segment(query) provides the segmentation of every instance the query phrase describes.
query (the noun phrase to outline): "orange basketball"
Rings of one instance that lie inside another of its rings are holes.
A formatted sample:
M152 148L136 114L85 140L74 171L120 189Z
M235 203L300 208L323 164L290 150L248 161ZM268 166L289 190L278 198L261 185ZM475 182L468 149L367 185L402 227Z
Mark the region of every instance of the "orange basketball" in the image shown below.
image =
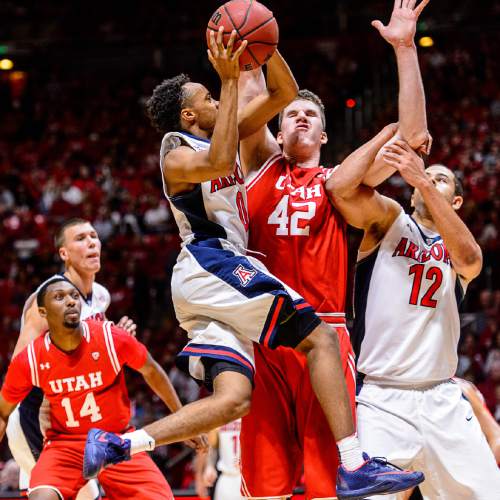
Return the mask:
M217 33L220 26L224 26L224 34L223 41L226 46L232 30L236 30L237 34L235 49L245 40L249 43L240 58L240 68L244 71L255 69L265 63L273 54L278 44L279 34L278 26L272 12L262 4L254 0L231 0L220 7L214 12L208 24L206 33L208 45L211 30Z

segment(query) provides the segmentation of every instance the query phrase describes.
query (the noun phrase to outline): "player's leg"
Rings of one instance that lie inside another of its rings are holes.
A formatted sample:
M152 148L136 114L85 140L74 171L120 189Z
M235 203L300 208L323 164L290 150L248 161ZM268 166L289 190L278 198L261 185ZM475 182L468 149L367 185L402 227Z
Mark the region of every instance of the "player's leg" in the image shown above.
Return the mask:
M99 480L104 489L107 499L112 500L122 500L126 499L143 500L173 500L174 498L170 487L164 476L153 461L148 454L143 452L133 456L131 460L102 471L99 476Z
M494 498L500 491L500 472L493 455L470 405L462 396L461 388L453 382L447 382L423 393L422 402L422 414L428 417L422 418L422 427L425 440L425 459L428 469L426 480L421 487L424 498L428 498L430 494L446 500L461 498L473 498L478 500Z
M327 421L312 388L307 368L305 357L297 353L293 353L301 364L302 383L296 401L296 409L299 438L303 444L304 456L304 472L306 495L306 500L317 499L330 499L336 497L336 478L332 471L338 467L339 461L335 439L331 432ZM344 325L340 324L336 329L339 336L343 372L348 390L352 412L355 413L355 392L356 382L355 378L354 357L348 333Z
M41 487L41 488L31 491L27 497L31 500L65 500L58 492L51 488Z
M300 376L295 365L286 364L285 358L292 356L294 360L296 356L294 350L282 348L271 350L256 344L254 349L256 371L254 381L254 388L250 413L243 418L240 436L241 458L242 492L246 498L286 498L290 497L302 469L302 454L297 440L294 407L294 388L299 384ZM295 381L290 380L294 375L298 375Z
M212 395L184 406L178 411L146 426L142 429L125 434L121 437L95 429L89 432L85 449L83 474L85 478L94 478L105 465L112 463L117 463L130 459L131 455L145 451L150 451L156 446L185 440L206 432L242 417L249 412L252 388L252 382L248 375L240 372L238 365L224 361L207 362L207 364L207 374L213 382L213 391Z
M53 494L57 494L55 498L66 499L73 499L85 482L82 477L82 462L84 442L64 441L50 441L45 446L35 466L32 471L30 481L29 498L53 498Z

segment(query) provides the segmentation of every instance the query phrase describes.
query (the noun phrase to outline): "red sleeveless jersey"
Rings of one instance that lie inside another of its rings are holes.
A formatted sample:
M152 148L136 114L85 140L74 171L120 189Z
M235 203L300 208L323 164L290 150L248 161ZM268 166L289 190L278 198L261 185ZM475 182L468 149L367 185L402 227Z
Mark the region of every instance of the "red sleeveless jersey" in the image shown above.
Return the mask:
M50 405L50 426L46 432L47 439L85 439L89 428L98 427L111 432L124 432L130 424L130 405L122 368L125 364L138 371L147 361L147 351L144 345L110 322L98 322L91 320L81 321L83 339L77 349L70 353L63 352L52 343L48 332L33 341L13 359L8 369L1 393L4 399L14 404L22 400L34 386L41 388Z
M276 155L267 161L247 184L247 193L250 223L249 232L249 249L265 254L259 258L271 272L299 293L312 305L322 318L330 321L344 311L345 307L348 257L347 252L346 223L331 203L325 190L325 182L332 170L324 167L304 168L293 166L282 155Z

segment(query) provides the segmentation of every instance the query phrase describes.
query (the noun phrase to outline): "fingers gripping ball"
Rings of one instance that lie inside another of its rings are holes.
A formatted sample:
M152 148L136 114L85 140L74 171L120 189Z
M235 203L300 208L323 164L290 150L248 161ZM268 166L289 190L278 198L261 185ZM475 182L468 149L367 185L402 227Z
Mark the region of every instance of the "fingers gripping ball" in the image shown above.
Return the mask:
M246 71L256 69L267 61L273 54L278 44L279 34L278 26L272 12L262 4L254 0L231 0L217 9L212 16L208 24L206 35L208 45L210 46L209 38L211 30L216 34L220 26L224 26L224 35L223 42L226 46L233 29L238 33L234 48L238 48L243 40L247 40L248 45L240 57L240 69Z

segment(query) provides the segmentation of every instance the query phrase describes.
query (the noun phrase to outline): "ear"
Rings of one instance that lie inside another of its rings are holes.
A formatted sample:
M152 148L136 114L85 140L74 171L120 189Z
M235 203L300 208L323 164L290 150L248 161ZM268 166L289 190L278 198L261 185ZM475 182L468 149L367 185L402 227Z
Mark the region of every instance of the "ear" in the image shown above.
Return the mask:
M455 211L459 210L461 207L463 203L463 197L459 196L454 196L453 200L452 201L452 206Z
M183 108L181 111L181 120L185 120L188 124L192 124L195 120L196 119L196 115L192 108Z
M279 131L276 137L277 142L279 145L283 145L283 136L281 131Z
M59 255L62 261L65 262L68 260L68 255L67 251L64 247L60 247L62 248L59 248Z
M321 134L320 140L322 145L327 143L328 141L328 137L326 132L324 130Z
M40 315L42 318L46 318L47 316L47 312L45 307L38 307L38 311Z

